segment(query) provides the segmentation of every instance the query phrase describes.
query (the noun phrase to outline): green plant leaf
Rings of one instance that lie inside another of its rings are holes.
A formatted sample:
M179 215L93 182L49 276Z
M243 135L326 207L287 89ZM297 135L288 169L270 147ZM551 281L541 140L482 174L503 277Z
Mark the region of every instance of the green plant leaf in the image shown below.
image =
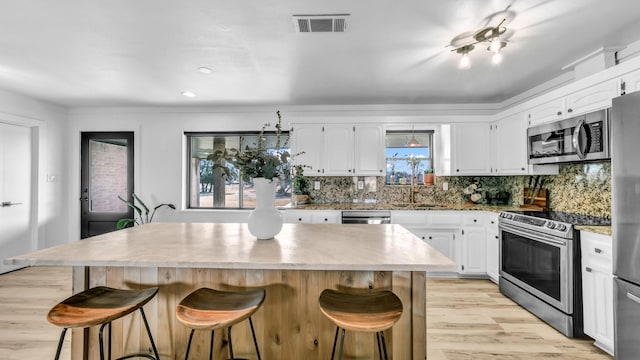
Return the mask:
M133 223L137 223L134 219L128 218L124 218L126 219L122 219L118 220L116 228L119 230L126 228L129 224Z

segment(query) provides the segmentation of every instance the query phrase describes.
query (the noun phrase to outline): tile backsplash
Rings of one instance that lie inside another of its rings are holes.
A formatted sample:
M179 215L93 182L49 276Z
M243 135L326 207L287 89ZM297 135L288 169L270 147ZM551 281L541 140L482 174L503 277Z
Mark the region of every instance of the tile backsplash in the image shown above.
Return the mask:
M611 216L611 167L609 162L598 162L596 163L568 164L560 166L558 175L540 176L546 180L544 186L549 192L549 206L551 210L562 211L599 216ZM462 177L451 177L437 177L434 186L419 186L414 198L417 203L463 203L469 201L470 196L463 191L475 182L482 197L481 203L494 204L523 205L523 189L527 184L528 176ZM309 177L309 181L320 181L320 190L312 190L310 194L311 202L321 204L363 202L372 201L390 203L406 203L410 201L411 186L407 185L386 185L384 177ZM358 189L358 181L363 181L363 189ZM442 188L446 181L448 190Z

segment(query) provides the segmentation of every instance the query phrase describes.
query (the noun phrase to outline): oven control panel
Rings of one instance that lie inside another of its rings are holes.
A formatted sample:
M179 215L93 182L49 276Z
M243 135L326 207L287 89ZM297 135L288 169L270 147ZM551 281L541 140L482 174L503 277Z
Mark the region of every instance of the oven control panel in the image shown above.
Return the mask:
M571 238L573 226L562 222L546 219L542 217L533 216L507 212L501 212L499 215L499 219L503 222L526 229L533 230L548 234L565 238Z

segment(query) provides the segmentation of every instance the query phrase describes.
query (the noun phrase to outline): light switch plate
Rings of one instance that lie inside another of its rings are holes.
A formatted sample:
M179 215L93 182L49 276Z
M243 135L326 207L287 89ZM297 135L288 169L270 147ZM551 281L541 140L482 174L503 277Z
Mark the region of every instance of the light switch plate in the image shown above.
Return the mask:
M443 182L443 190L446 191L448 190L448 182Z
M320 181L314 181L314 190L320 190Z
M357 182L357 188L360 190L364 189L364 182L365 181L361 180Z

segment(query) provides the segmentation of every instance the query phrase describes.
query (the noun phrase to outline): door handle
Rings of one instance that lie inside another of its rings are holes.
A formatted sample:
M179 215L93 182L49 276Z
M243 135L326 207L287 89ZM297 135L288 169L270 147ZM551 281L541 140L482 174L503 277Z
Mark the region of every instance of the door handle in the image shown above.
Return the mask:
M639 304L640 304L640 297L637 296L629 292L627 292L627 297L631 300Z
M82 196L84 197L80 197L79 200L82 201L87 201L90 199L86 196Z
M584 119L580 119L576 125L572 139L572 143L574 148L575 148L576 153L580 159L585 159L586 156L584 152L585 150L582 149L582 145L580 141L580 135L584 129L585 120Z
M10 201L5 201L7 202L2 202L0 203L0 207L10 207L14 205L19 205L22 203L13 203Z

